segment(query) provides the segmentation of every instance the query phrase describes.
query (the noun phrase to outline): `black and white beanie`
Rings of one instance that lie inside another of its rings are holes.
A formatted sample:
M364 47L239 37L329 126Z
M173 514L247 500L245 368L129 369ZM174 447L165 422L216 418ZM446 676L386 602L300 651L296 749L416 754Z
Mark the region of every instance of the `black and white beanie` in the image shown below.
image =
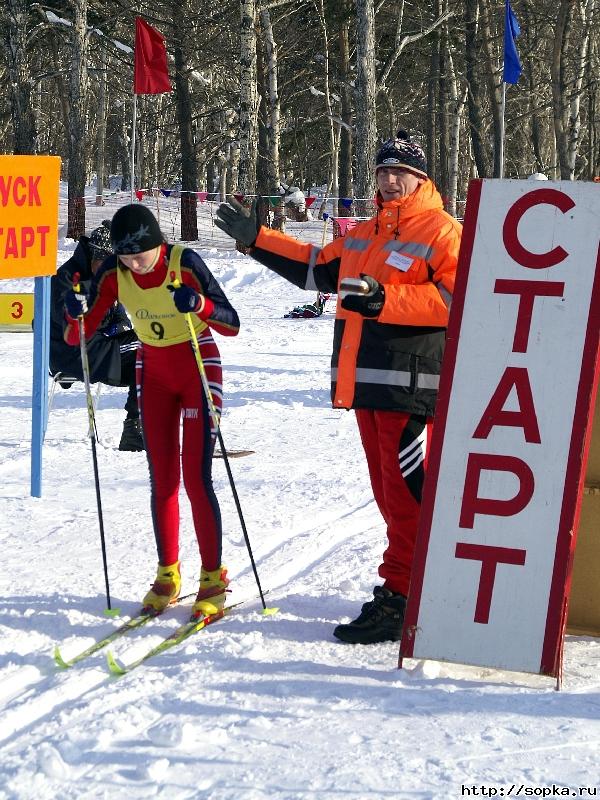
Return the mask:
M388 140L382 144L376 156L375 171L381 167L388 166L405 168L419 177L427 178L427 167L425 154L422 147L415 142L411 141L407 131L399 130L395 138Z
M103 260L112 254L112 249L110 233L109 229L103 224L91 232L88 242L92 260Z
M151 250L164 242L164 238L156 219L150 210L141 204L129 204L119 209L112 218L110 236L114 252L119 255L135 254Z

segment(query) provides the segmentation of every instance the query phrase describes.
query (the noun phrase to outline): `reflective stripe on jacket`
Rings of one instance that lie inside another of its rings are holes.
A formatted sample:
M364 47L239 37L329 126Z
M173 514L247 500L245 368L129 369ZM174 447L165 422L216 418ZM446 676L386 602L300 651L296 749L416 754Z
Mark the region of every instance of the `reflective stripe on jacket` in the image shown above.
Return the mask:
M301 288L337 293L340 279L369 274L385 286L385 305L377 318L366 318L357 313L344 310L338 297L332 357L332 400L334 407L386 409L432 416L435 405L462 228L458 222L444 211L441 198L432 181L426 181L413 194L384 204L378 196L378 211L375 217L358 225L322 249L269 229L261 228L252 252L254 258Z

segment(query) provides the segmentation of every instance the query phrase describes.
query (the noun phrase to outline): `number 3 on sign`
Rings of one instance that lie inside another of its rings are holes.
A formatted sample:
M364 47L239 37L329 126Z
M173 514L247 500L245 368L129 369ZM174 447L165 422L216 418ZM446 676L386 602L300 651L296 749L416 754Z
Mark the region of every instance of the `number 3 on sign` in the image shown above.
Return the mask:
M23 293L0 293L0 326L9 326L25 330L29 328L32 322L34 305L33 294Z

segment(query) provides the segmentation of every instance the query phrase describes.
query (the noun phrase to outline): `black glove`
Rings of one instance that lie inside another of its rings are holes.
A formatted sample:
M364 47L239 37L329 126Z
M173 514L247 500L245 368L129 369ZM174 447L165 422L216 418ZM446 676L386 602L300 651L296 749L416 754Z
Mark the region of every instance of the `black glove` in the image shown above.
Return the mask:
M375 317L379 315L383 307L385 300L385 293L384 288L379 282L369 275L361 274L361 278L368 284L369 292L357 294L351 293L347 294L341 301L341 307L347 310L359 313L366 317Z
M217 210L217 216L215 220L215 225L231 237L243 243L244 245L249 247L253 245L257 237L260 226L257 220L256 208L257 206L257 197L252 202L252 206L248 209L244 208L233 196L228 203L221 203Z
M64 296L64 306L69 316L74 319L87 313L88 309L88 303L87 305L88 296L84 289L80 289L78 292L73 289L69 289Z
M200 298L199 293L187 285L182 284L175 288L172 284L167 287L172 293L174 303L178 311L182 313L186 313L194 311L198 305Z

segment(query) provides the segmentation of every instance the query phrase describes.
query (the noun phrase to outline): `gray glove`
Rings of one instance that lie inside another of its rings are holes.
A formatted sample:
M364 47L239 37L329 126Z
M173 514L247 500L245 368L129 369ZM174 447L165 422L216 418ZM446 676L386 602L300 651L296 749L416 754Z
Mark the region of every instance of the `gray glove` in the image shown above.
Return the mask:
M260 226L257 220L256 210L258 199L254 199L250 208L246 209L233 196L228 203L221 203L217 210L217 216L215 220L215 225L231 237L249 247L253 245L257 237Z

